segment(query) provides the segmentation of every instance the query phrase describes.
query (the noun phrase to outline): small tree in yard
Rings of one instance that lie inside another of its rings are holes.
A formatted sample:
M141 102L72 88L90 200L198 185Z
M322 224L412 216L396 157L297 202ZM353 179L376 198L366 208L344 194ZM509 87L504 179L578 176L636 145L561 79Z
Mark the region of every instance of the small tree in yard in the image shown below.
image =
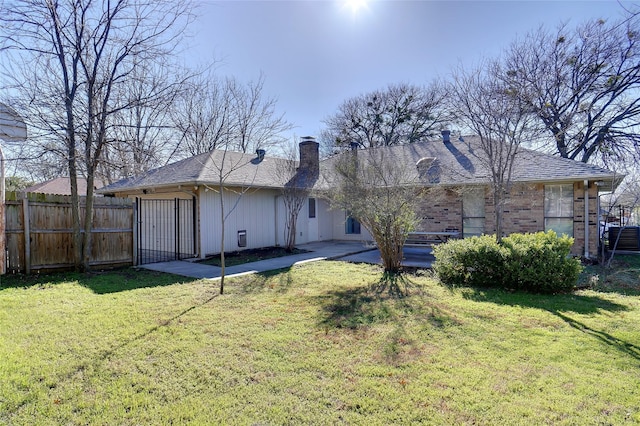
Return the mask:
M208 189L218 193L220 198L220 255L221 269L220 294L224 294L225 270L225 241L226 221L239 204L244 194L250 191L263 158L264 152L256 158L244 153L245 147L254 146L259 149L262 145L254 145L259 142L269 147L281 139L280 133L291 128L282 116L276 114L272 100L262 100L259 96L261 92L254 90L255 86L249 83L249 90L242 90L240 86L228 79L222 87L216 84L210 86L201 81L196 83L186 94L190 96L174 112L179 131L188 151L193 154L207 153L205 166L215 177L215 185L207 186ZM233 176L242 180L243 184L233 188L228 188ZM253 167L252 172L247 169Z
M525 102L515 93L515 89L495 79L494 75L500 72L500 64L494 61L471 71L460 69L455 72L450 90L456 100L456 118L479 136L480 157L490 181L495 209L495 225L497 242L501 241L503 216L506 202L511 186L515 162L523 143L531 140L535 134L534 118Z
M399 272L403 255L402 250L408 234L415 229L418 222L416 212L419 199L415 171L405 168L392 158L388 158L384 149L374 149L360 150L354 149L350 152L345 152L335 160L333 189L330 194L330 199L334 207L345 210L369 231L378 247L385 272L395 274Z
M285 227L284 231L285 249L289 253L293 251L295 247L297 230L297 221L301 210L310 195L313 186L317 179L319 174L319 170L308 170L305 168L299 168L296 156L295 148L291 148L286 154L286 158L280 162L278 166L275 170L275 181L283 183L281 194L285 210Z

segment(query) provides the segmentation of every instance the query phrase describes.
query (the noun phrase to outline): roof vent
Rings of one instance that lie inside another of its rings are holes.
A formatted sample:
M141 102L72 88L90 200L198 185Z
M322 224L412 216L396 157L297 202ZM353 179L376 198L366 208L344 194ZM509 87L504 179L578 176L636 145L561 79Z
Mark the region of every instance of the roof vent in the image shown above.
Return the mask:
M257 162L259 162L263 161L266 151L263 149L258 149L256 150L257 158Z
M421 173L426 172L431 166L435 160L435 157L422 157L416 164L417 170Z
M439 163L435 157L423 157L416 163L416 167L418 171L418 174L421 179L426 179L430 183L440 183L440 176L441 172Z

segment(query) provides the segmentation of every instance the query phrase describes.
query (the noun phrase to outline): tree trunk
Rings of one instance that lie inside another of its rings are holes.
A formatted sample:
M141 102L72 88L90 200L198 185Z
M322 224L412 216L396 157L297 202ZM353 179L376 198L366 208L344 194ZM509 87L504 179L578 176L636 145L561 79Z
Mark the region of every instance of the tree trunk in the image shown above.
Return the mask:
M0 275L4 275L6 272L6 241L5 218L5 162L4 155L1 145L0 147L0 216Z
M224 245L225 237L225 221L224 194L223 195L224 187L221 179L219 186L220 201L221 223L221 233L220 256L221 271L220 286L220 295L224 294L225 267L225 243Z
M91 267L90 264L92 253L92 227L93 217L94 193L93 189L94 183L94 173L92 171L88 173L87 180L87 186L85 204L84 227L84 234L82 240L82 249L83 247L82 256L82 266L84 271L88 271Z
M503 195L501 189L496 188L494 191L494 200L495 216L495 220L496 240L498 244L501 243L502 237L502 232L503 212L504 208L503 201Z
M82 268L82 239L80 219L80 195L78 194L77 175L77 170L74 158L70 158L69 162L70 182L71 188L72 226L74 263L76 271L80 271ZM73 151L72 147L69 147L69 155L71 156Z
M288 252L292 252L295 247L296 240L297 226L297 219L298 215L292 213L289 218L290 222L288 229L286 245L285 250Z

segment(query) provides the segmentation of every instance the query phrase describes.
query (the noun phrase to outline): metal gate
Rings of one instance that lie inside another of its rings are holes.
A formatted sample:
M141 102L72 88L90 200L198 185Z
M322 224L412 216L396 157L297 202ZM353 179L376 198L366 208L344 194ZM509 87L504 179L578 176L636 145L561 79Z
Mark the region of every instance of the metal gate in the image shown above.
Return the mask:
M194 196L192 199L145 199L137 198L136 229L137 253L137 264L145 264L189 258L197 256L196 221L196 200Z

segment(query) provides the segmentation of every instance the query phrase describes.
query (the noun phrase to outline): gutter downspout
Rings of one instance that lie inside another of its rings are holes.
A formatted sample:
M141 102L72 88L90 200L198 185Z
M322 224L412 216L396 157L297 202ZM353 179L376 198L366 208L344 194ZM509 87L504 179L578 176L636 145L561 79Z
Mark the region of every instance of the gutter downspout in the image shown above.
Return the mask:
M589 249L589 242L590 244L589 237L589 191L588 186L589 182L585 178L584 183L584 213L585 233L584 240L585 238L584 256L587 260L590 256Z

